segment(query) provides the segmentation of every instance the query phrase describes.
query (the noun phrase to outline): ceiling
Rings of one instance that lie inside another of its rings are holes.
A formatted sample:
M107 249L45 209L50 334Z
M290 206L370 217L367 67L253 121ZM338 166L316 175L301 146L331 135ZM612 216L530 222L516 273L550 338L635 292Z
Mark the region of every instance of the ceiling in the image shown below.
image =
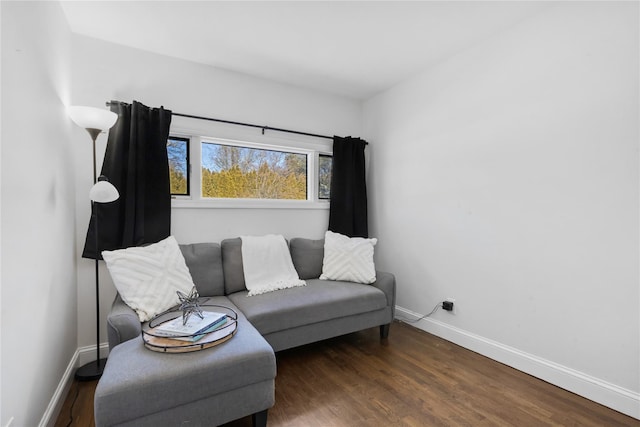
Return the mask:
M115 43L264 78L359 99L366 99L404 80L438 62L518 23L548 6L547 2L465 1L290 1L286 2L256 1L61 1L62 7L73 32Z

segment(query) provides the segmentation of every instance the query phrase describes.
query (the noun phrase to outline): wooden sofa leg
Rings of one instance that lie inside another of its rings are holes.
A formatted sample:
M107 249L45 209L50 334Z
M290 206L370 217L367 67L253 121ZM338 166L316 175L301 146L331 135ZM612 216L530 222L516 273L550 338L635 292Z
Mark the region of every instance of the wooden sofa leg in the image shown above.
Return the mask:
M268 410L263 411L252 414L252 421L253 427L266 427L267 425Z
M385 339L388 338L390 328L390 324L386 324L384 325L380 325L380 337L381 339Z

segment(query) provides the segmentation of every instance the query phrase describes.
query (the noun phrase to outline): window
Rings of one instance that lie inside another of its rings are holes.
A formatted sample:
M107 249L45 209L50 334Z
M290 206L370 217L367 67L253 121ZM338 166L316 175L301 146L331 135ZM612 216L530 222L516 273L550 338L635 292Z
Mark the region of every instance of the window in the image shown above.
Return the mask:
M170 170L171 193L174 200L173 205L179 207L197 207L298 208L327 209L330 195L331 165L332 158L328 144L304 142L298 145L295 141L282 140L282 145L275 138L262 142L244 142L224 139L194 136L183 130L169 137L167 147Z
M332 166L332 155L320 154L318 164L318 199L322 200L326 200L330 199L331 174Z
M280 199L307 200L307 166L308 160L306 154L237 146L206 141L202 143L202 198Z
M189 196L189 138L176 137L170 136L167 142L167 150L169 165L170 181L171 195Z

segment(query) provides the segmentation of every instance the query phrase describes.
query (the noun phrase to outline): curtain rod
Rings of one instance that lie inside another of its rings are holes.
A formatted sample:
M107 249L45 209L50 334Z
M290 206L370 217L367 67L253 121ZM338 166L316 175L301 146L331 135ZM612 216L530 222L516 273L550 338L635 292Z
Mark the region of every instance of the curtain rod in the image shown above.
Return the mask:
M241 126L257 128L262 129L262 134L264 134L265 130L276 131L280 132L296 134L333 140L334 136L329 136L317 134L298 131L286 129L267 126L258 125L254 124L227 120L187 114L172 112L172 115L183 117L216 122ZM111 102L106 102L106 106L110 106ZM369 145L368 144L365 140L365 145Z

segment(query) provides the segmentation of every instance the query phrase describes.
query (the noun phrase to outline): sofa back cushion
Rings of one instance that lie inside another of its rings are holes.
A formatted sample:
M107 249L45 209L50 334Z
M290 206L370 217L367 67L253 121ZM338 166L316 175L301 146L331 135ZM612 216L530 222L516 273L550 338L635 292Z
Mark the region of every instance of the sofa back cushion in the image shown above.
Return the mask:
M300 279L304 280L318 278L322 272L324 252L324 239L315 240L303 238L292 238L289 243L292 260ZM221 242L222 263L224 278L224 284L226 295L242 291L246 291L242 258L242 240L239 238L226 239Z
M224 284L226 294L229 294L246 290L246 289L242 259L242 240L239 238L226 239L221 242L222 258L222 263L224 275Z
M296 270L301 280L313 279L317 279L322 273L324 253L324 239L314 240L303 238L293 238L290 242L290 250L293 263Z
M197 243L193 244L181 244L180 248L195 285L200 295L205 297L225 295L225 280L223 272L223 268L220 245L216 243Z

